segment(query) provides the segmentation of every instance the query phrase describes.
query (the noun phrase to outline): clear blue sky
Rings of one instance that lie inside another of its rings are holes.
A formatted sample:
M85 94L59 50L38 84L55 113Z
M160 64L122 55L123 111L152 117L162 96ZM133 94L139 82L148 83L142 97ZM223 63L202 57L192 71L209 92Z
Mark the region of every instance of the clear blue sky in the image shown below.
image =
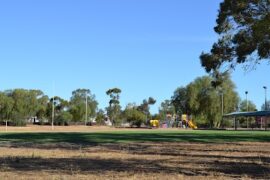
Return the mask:
M105 94L106 90L113 87L118 87L122 89L121 103L123 107L129 102L139 103L145 98L152 96L158 100L157 105L152 108L152 112L157 112L159 104L164 100L170 98L176 88L187 84L197 77L206 74L200 65L199 56L201 52L209 50L216 37L213 31L220 1L206 1L192 0L186 1L172 0L51 0L9 0L0 2L0 60L1 64L0 77L0 90L15 88L40 89L50 96L52 95L52 85L54 80L56 94L68 100L72 91L78 88L89 88L95 94L101 108L107 107L108 99ZM244 98L244 90L250 90L250 99L260 106L264 101L263 85L270 85L267 76L270 66L260 65L257 70L246 74L240 67L233 74L233 78L238 88L240 96Z

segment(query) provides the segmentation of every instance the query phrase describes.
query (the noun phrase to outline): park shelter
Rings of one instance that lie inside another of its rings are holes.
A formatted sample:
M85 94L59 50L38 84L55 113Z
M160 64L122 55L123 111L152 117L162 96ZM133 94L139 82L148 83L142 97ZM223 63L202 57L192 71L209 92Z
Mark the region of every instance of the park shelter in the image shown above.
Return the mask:
M267 121L267 117L270 117L270 111L256 111L252 112L234 112L224 115L224 118L234 118L234 129L237 130L237 117L253 117L258 118L258 117L262 119L264 117L265 117L264 122L265 130L267 130L268 123Z

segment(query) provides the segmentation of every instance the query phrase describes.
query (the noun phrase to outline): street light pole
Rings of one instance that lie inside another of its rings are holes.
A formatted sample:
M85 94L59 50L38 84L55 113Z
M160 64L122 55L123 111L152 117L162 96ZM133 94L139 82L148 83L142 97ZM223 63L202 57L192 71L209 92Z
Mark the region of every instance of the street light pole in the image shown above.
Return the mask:
M246 96L246 109L247 107L246 111L248 112L249 111L249 107L248 96L248 91L245 92Z
M265 86L263 87L265 91L265 111L268 110L267 103L267 87Z
M267 87L265 86L263 87L265 91L265 111L269 110L268 109L267 104ZM267 117L265 117L264 122L265 126L265 130L267 130L268 123L267 122Z
M246 96L246 112L250 111L249 110L248 96L248 91L245 92ZM248 127L248 117L246 118L247 122L247 129Z
M223 89L220 89L219 91L219 95L221 95L221 111L222 115L221 120L221 125L223 121L224 111L224 94Z

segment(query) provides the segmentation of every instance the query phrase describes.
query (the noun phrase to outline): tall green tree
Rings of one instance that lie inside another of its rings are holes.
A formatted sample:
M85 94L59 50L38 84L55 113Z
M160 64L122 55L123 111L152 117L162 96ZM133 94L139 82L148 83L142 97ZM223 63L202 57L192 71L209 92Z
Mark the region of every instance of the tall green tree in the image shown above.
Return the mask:
M182 108L187 110L187 114L192 115L194 120L198 125L210 127L220 127L222 120L222 108L224 111L224 113L228 113L234 111L239 101L238 95L235 90L235 86L231 79L228 73L221 86L217 89L212 86L213 78L209 76L200 77L196 79L184 88L180 88L181 93L175 93L172 100L177 100L176 106L180 105L180 109ZM222 105L222 99L223 101L223 108ZM181 104L181 102L182 101L185 103ZM178 89L176 92L180 91Z
M49 101L49 97L45 95L43 95L39 97L38 100L37 112L36 115L39 120L44 120L48 118L47 115L47 109Z
M42 91L38 90L37 90L15 89L13 90L8 90L2 93L2 97L1 100L5 105L6 106L2 105L3 106L5 110L2 109L4 114L5 118L9 120L12 120L15 125L19 125L17 124L23 125L25 124L27 119L38 116L36 117L40 118L45 116L44 115L46 110L47 102L47 98Z
M106 93L110 98L109 105L110 106L106 108L108 116L109 116L110 120L112 120L113 125L119 124L121 112L120 99L121 89L117 88L111 88L113 89L109 89Z
M13 119L23 119L25 120L32 117L37 116L39 109L45 107L41 107L41 106L45 106L44 102L42 102L46 97L42 91L38 90L30 90L20 89L16 89L14 90L8 91L6 92L8 96L12 98L14 100L13 113L12 112Z
M2 121L11 120L11 117L14 104L14 100L10 97L8 97L5 93L1 92L0 93L0 120Z
M43 92L39 90L30 90L28 91L29 97L29 104L31 105L28 105L30 109L29 114L31 114L31 116L35 116L39 119L44 119L46 117L46 113L47 103L49 102L49 98Z
M213 88L212 84L213 80L211 77L206 77L198 78L186 88L188 88L189 103L189 107L192 113L201 123L205 123L210 127L220 127L222 120L222 108L225 114L226 113L234 111L239 101L238 95L236 91L235 92L235 87L234 83L230 80L230 76L229 75L225 78L220 89ZM223 98L223 108L222 105L222 96Z
M233 68L238 64L242 63L257 64L264 60L269 60L270 56L270 0L224 0L220 5L220 9L218 14L216 27L214 28L215 32L219 34L219 38L217 42L213 44L210 53L202 53L200 57L202 66L206 69L207 72L211 72L215 74L219 71L226 70Z
M47 118L50 120L52 120L52 115L53 103L54 105L54 111L55 109L54 114L56 120L58 117L59 116L64 112L68 111L69 109L69 102L65 100L58 96L53 96L55 97L52 97L47 105Z
M189 108L188 103L189 98L187 94L187 88L185 87L181 87L177 88L174 92L173 96L171 98L171 102L173 105L177 114L180 115L185 114L189 114L190 112Z
M72 96L70 100L70 113L71 113L73 117L73 121L77 122L81 122L86 120L86 100L87 102L87 121L90 117L94 117L96 114L98 103L95 99L95 95L93 95L89 89L78 89L72 92Z
M137 107L138 110L145 114L147 118L151 118L150 107L150 106L155 104L156 102L156 100L152 97L147 98L149 99L144 99L141 105Z

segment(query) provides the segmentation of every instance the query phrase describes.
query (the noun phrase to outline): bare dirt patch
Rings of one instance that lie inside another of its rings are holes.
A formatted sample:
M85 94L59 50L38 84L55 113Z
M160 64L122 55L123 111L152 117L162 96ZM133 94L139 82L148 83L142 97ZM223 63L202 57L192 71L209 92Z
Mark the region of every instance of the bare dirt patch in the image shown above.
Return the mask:
M31 125L27 125L29 126L22 127L18 127L8 126L7 128L4 126L0 126L0 132L39 132L94 132L107 131L111 131L116 128L114 128L103 126L54 126L52 129L52 126L45 126Z

